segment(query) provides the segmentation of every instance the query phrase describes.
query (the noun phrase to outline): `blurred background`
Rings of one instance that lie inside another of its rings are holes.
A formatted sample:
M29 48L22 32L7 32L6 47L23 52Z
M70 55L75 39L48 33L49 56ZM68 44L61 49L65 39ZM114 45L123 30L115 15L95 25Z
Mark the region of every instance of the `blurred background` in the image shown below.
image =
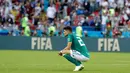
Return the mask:
M77 36L84 37L115 37L126 38L130 37L130 0L0 0L0 36L40 36L38 37L47 36L63 36L63 27L66 26L72 26L73 30L73 34L74 32Z
M90 52L91 57L90 62L84 63L85 67L84 71L78 73L130 73L130 57L129 59L130 53L130 16L130 0L0 0L0 73L64 73L73 73L72 70L74 66L67 61L63 58L58 56L58 51L62 50L66 45L67 41L63 34L63 28L66 26L71 26L73 30L73 33L82 38L87 47Z

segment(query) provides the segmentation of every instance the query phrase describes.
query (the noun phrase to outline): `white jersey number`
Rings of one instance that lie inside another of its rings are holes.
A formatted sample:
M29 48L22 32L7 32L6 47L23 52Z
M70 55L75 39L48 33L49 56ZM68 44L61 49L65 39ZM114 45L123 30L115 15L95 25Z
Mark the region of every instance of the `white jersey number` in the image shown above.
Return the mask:
M75 37L77 38L80 45L81 46L85 46L85 45L80 37Z

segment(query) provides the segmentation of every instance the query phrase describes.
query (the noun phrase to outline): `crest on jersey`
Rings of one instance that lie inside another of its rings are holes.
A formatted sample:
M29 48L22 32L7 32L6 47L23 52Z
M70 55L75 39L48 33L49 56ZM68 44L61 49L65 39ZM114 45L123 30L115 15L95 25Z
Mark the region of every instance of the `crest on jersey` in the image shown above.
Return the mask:
M70 41L70 38L68 38L68 41Z

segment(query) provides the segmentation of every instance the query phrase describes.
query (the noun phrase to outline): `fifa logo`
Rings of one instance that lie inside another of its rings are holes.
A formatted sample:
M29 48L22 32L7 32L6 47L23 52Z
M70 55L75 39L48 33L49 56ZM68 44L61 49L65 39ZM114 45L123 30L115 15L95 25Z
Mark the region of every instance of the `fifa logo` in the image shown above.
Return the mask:
M31 45L32 45L31 47L34 51L34 49L39 50L52 50L52 48L51 39L49 38L44 38L36 37L32 37L32 41L31 39L32 43Z
M102 38L98 39L98 51L120 51L120 48L118 39L114 39L110 38L106 39L107 38L103 39L105 38Z

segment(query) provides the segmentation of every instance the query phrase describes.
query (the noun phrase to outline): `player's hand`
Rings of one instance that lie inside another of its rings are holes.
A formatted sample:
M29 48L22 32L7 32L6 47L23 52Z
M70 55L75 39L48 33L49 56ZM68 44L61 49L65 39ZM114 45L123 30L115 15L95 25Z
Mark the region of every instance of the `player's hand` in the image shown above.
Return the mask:
M61 51L58 53L60 57L61 56L63 55Z

